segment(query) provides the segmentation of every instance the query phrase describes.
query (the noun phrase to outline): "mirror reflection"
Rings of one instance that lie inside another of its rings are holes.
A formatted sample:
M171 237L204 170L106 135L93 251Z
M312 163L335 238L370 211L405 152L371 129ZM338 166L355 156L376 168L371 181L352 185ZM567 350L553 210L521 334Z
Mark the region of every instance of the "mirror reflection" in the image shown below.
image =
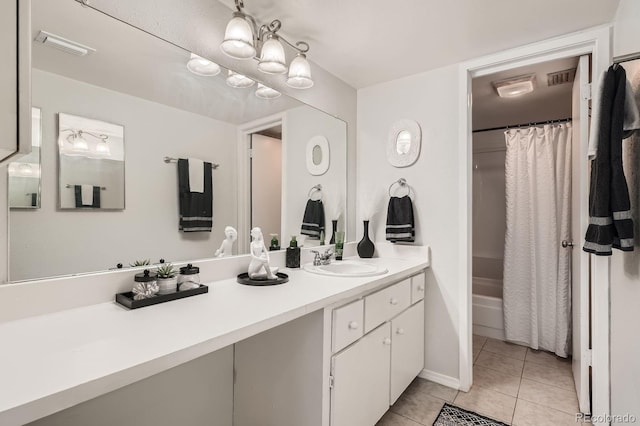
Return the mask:
M315 145L313 148L312 156L314 165L320 165L322 161L322 149L319 145Z
M346 186L346 123L284 95L272 100L256 97L257 83L247 88L229 87L227 69L213 76L197 68L198 74L187 69L192 53L79 3L66 0L33 0L32 5L32 102L41 108L42 130L42 201L40 210L11 209L9 247L10 279L14 281L113 269L120 263L125 267L139 260L178 262L213 257L222 244L227 225L238 229L238 238L231 254L247 253L250 227L265 224L265 233L278 233L284 242L299 234L309 188L321 182L326 198L327 220L341 218L339 229L344 229ZM185 232L181 230L179 172L177 162L164 162L165 157L220 165L211 171L211 232ZM118 155L123 173L114 181L67 174L67 160L104 161L95 154L106 141L111 155ZM327 135L332 142L331 167L322 177L309 175L305 166L305 141L317 134ZM277 129L277 151L267 151L260 160L251 154L251 136L267 129ZM279 201L252 205L261 195L250 185L252 177L279 190ZM75 157L59 145L82 144L82 139L94 153ZM110 144L122 135L104 124L114 123L126 132L126 141L119 149ZM105 207L117 188L121 188L118 207ZM75 117L89 121L66 125L65 118ZM100 208L96 208L95 187L99 187ZM62 40L67 48L61 50L55 40ZM318 243L307 240L305 246ZM46 257L47 262L34 261Z
M396 149L398 154L402 155L406 155L410 151L411 147L411 142L412 134L407 130L403 130L398 133L396 140Z
M41 138L41 109L33 107L32 110L32 151L27 156L21 157L19 161L8 164L8 194L9 200L8 204L10 209L36 209L40 207L40 181L41 177L40 160Z

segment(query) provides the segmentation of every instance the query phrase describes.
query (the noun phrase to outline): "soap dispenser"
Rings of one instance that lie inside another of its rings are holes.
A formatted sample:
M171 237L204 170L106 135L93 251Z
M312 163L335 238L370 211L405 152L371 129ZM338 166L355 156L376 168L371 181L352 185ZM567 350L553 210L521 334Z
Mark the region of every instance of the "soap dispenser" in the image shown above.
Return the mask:
M297 242L296 236L291 236L290 246L286 250L286 268L300 268L300 249Z

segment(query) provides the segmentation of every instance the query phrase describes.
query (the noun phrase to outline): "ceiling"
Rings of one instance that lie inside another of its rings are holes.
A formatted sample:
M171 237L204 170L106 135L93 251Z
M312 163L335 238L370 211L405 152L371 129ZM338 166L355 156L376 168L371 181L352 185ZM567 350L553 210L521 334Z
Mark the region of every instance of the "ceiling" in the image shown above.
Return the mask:
M274 100L259 99L254 95L255 85L248 89L235 89L228 86L225 81L226 69L214 77L203 77L192 74L185 67L191 53L133 27L71 0L32 0L32 30L34 39L41 29L96 49L95 53L82 57L75 56L41 44L33 42L33 67L73 79L234 124L244 123L302 105L294 99L284 96Z
M279 17L283 24L282 34L310 42L309 58L356 89L410 75L473 58L598 25L612 22L620 0L545 0L527 1L499 0L406 0L402 2L383 0L358 1L354 0L245 0L245 10L263 22ZM233 9L233 0L219 0Z
M539 122L571 117L572 113L572 83L565 83L548 87L547 82L547 74L577 68L578 57L555 60L508 70L473 79L472 84L473 103L472 114L473 129L475 130L534 122ZM498 96L491 82L529 74L535 74L536 78L535 90L528 94L511 98L502 98Z

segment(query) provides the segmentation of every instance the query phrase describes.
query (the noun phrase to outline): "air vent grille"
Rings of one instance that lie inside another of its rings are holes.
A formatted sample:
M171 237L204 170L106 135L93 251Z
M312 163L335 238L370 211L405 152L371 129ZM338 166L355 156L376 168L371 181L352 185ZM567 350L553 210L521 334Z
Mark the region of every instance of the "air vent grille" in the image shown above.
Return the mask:
M570 83L574 81L576 72L576 68L572 68L574 69L570 69L556 72L547 74L547 84L549 87L563 84Z

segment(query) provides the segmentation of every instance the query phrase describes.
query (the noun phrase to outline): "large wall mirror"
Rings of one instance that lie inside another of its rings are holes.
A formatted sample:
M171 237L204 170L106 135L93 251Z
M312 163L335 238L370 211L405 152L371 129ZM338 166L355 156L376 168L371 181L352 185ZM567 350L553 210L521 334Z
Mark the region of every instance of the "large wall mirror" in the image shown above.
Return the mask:
M223 240L226 225L238 228L239 240L233 254L242 253L248 237L247 220L240 223L238 218L252 217L251 226L265 226L265 236L274 231L284 242L299 232L310 187L322 183L328 221L339 215L341 229L345 228L347 123L287 96L267 99L256 96L257 83L248 88L233 88L227 82L229 71L224 69L215 76L215 67L196 57L189 70L186 65L193 57L191 52L72 0L32 0L32 104L39 106L41 121L41 209L11 209L9 215L9 273L11 281L25 280L114 269L119 263L126 267L138 260L179 262L213 257ZM219 165L213 172L213 226L211 232L183 232L179 230L178 174L176 162L164 162L165 158L196 158ZM325 135L330 145L330 168L323 176L313 176L305 171L305 145L312 136ZM269 216L250 211L254 194L240 183L262 175L261 182L271 182L273 194L278 193L279 202L264 203L261 212L274 208ZM267 134L272 143L265 147L265 157L259 165L257 149L247 171L237 166L248 152L242 152L246 129L257 129L255 135ZM109 146L111 176L81 174L107 169L105 145ZM92 151L90 155L77 155L72 142L79 142L79 149ZM87 164L73 171L73 163L80 158ZM267 129L259 127L267 118L272 125ZM91 195L100 199L99 209ZM78 129L86 132L78 140Z

